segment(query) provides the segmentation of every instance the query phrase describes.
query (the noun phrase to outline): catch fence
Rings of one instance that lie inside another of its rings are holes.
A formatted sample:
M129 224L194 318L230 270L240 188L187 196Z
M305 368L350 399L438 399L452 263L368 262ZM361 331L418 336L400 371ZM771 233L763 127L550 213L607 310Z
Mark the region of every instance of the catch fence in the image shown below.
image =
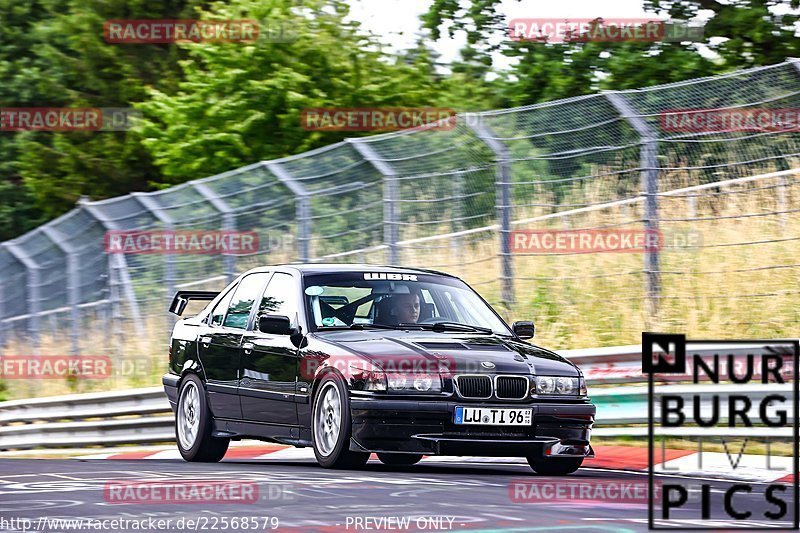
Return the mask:
M82 200L71 212L0 246L0 344L44 351L42 339L50 335L52 348L79 354L99 350L89 331L102 331L109 351L129 333L165 341L172 319L165 312L172 294L178 288L218 289L249 267L285 262L361 262L435 268L462 276L507 317L536 319L539 334L553 347L634 343L644 329L685 331L692 336L782 337L795 330L799 316L796 242L800 239L798 180L800 147L797 128L766 127L707 131L676 128L666 119L703 110L800 110L800 62L790 60L785 63L643 89L607 92L511 109L459 115L451 127L423 128L353 139L291 157L259 163L152 193L136 193L100 201ZM259 248L247 254L173 255L105 253L104 238L109 230L253 230L259 237ZM664 246L641 253L593 253L514 249L514 231L613 230L658 230Z

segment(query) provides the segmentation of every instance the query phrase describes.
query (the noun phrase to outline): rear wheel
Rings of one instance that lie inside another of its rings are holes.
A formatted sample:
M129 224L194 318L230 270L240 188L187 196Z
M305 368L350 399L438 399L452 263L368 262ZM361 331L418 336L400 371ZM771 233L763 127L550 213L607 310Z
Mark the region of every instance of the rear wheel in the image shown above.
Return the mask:
M355 468L365 465L369 458L370 453L349 451L349 446L351 434L351 419L348 393L342 379L334 374L330 374L322 379L318 388L318 392L315 396L312 413L312 441L315 455L319 464L326 468Z
M393 453L378 453L377 455L380 461L386 465L399 466L408 466L416 464L422 459L423 455L419 454Z
M176 438L181 455L186 461L195 462L218 462L223 458L228 448L230 439L213 437L211 433L212 425L211 415L202 381L195 374L189 374L184 380L181 386L176 412Z
M542 458L526 457L531 468L537 473L541 475L558 476L563 476L571 474L578 470L582 464L584 458Z

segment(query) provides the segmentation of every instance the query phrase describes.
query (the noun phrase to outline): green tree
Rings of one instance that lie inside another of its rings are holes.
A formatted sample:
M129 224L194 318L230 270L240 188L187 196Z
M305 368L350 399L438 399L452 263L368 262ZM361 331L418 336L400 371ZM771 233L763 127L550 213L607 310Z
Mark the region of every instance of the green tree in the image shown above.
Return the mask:
M497 93L482 80L486 66L480 74L464 61L447 73L431 50L422 43L406 52L390 56L375 36L366 35L355 22L344 22L348 7L342 0L237 0L230 3L201 0L33 0L21 3L10 0L0 0L0 77L0 107L140 107L148 116L141 128L123 132L0 132L0 239L9 239L71 209L82 195L97 199L170 185L268 158L285 156L340 140L347 133L305 131L300 125L300 113L304 107L439 106L462 110L487 108ZM221 43L153 45L106 43L102 26L108 19L177 19L181 18L215 19L254 18L270 28L290 28L298 32L298 39L290 42Z
M145 97L145 83L167 89L175 83L180 49L167 45L124 45L107 43L102 35L105 20L124 18L186 18L200 1L106 0L35 0L20 3L13 0L0 0L0 20L4 21L0 35L0 107L125 107ZM145 188L148 181L159 173L135 132L0 132L0 222L4 222L0 238L7 239L72 208L80 196L107 197Z
M706 24L704 33L706 46L721 57L722 61L718 63L718 68L726 70L779 63L790 57L796 57L800 52L800 39L794 26L800 19L797 10L800 5L800 0L736 0L720 2L716 0L686 0L679 2L660 0L646 0L645 8L678 19L691 19L703 9L712 16Z
M341 0L326 1L307 0L292 8L278 0L237 0L229 3L214 5L207 16L217 18L247 18L265 21L277 21L294 29L297 38L288 42L275 42L261 38L256 43L196 44L184 45L189 57L181 63L182 79L176 92L150 88L150 99L140 105L146 117L143 129L144 142L164 175L163 186L228 170L260 160L281 157L335 142L354 133L307 131L300 125L303 108L328 107L410 107L454 104L442 94L443 77L435 71L435 57L422 45L392 58L377 39L360 31L358 23L345 21L348 6Z
M514 66L505 75L503 100L515 105L520 105L589 93L601 89L623 89L672 82L746 67L777 63L800 53L800 41L793 27L799 16L786 8L797 9L798 0L734 0L723 3L712 0L685 0L678 2L662 0L645 0L644 8L660 18L689 20L700 14L712 14L705 26L704 43L587 43L549 44L530 42L513 42L506 38L508 21L497 10L500 0L473 0L466 8L451 0L435 0L422 21L436 39L444 26L451 35L460 30L467 33L468 48L462 54L476 62L476 55L484 62L490 61L492 52L499 51L513 59Z

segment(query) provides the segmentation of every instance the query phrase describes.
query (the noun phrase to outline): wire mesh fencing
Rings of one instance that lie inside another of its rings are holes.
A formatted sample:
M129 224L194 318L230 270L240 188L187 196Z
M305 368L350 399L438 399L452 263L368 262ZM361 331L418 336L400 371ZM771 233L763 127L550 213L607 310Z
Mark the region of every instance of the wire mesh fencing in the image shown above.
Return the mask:
M798 275L800 136L787 117L800 116L800 62L790 62L646 89L608 92L511 109L460 115L447 124L353 139L280 160L266 161L159 191L97 201L83 200L69 213L0 247L0 331L5 353L22 350L82 353L113 348L132 335L165 343L172 320L165 311L173 293L180 288L219 289L250 267L287 262L352 262L434 268L461 276L508 318L535 319L542 342L556 348L635 343L644 329L685 331L694 336L787 336L798 326ZM108 250L109 232L192 231L252 232L258 245L242 253L184 254L121 253ZM545 239L634 237L658 233L658 245L623 251L581 246L546 247Z

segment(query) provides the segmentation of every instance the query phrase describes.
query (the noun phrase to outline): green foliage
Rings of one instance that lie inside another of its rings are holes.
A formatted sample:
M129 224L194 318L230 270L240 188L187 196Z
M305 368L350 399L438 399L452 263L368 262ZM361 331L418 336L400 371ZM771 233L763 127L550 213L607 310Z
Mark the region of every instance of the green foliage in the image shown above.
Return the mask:
M424 45L391 57L374 36L366 35L355 22L344 22L348 7L342 0L237 0L231 3L202 0L34 0L27 2L0 0L0 77L0 107L139 107L147 116L140 128L125 132L0 132L0 240L11 238L71 209L82 195L98 199L180 183L261 160L285 156L340 140L346 133L304 131L299 122L304 107L445 106L463 110L489 107L490 90L473 71L444 76L436 72L436 56ZM217 43L154 45L106 43L102 25L108 19L255 19L265 28L292 28L298 39L271 43L270 34L254 43Z
M179 52L176 48L160 45L112 45L104 42L103 21L113 18L180 18L191 12L193 2L174 1L76 0L35 0L28 2L0 0L0 20L4 21L0 35L0 104L4 107L127 107L129 103L146 97L142 82L152 83L166 90L174 83ZM0 194L0 221L5 222L0 238L7 239L72 208L79 196L108 197L146 188L148 176L158 173L136 134L131 132L1 132L0 140L0 191L11 190L10 194Z
M315 0L299 2L304 8L290 8L280 0L237 0L229 3L215 5L209 15L218 18L253 18L259 20L279 20L293 28L299 38L291 42L272 42L262 39L250 44L232 43L220 45L211 43L186 45L189 58L181 62L183 79L174 93L153 88L149 90L150 99L139 106L147 117L143 128L144 144L153 155L164 176L163 184L172 184L221 172L260 160L276 158L329 144L347 136L342 132L316 132L303 129L300 116L304 108L325 107L409 107L443 105L437 77L428 51L420 47L401 57L390 58L376 39L358 32L358 23L344 21L348 6L339 0L333 0L322 6Z
M705 27L705 37L707 46L721 57L722 61L718 66L726 70L778 63L789 57L796 57L800 51L800 38L796 35L795 25L800 18L796 11L800 5L799 0L737 0L721 2L714 0L696 0L677 2L662 0L646 0L645 5L647 9L662 12L676 19L688 19L693 17L701 10L709 10L713 15Z
M734 0L723 3L713 0L685 0L677 2L662 0L645 0L645 9L662 19L687 20L694 18L701 10L712 15L705 27L704 43L586 43L548 44L505 40L497 44L497 37L507 35L507 21L497 11L499 0L474 0L468 3L466 9L458 2L450 0L435 0L422 20L436 39L441 35L440 28L446 25L451 36L457 29L467 32L468 47L461 54L474 64L490 62L490 52L500 50L515 62L503 81L503 92L500 99L514 105L522 105L590 93L600 89L625 89L678 81L741 68L778 63L800 54L800 42L793 25L799 18L796 12L782 13L798 7L798 0ZM599 8L589 13L573 15L576 19L607 14Z

